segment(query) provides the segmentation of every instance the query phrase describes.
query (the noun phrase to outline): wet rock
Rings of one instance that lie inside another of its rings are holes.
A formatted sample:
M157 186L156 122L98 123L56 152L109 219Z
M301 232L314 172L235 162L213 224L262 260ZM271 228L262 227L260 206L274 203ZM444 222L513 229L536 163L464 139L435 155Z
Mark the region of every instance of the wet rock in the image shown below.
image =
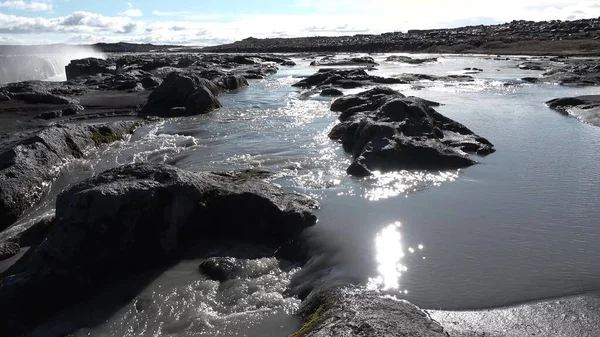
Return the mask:
M238 55L236 56L234 56L232 60L234 63L243 64L255 64L258 62L254 59L246 56Z
M366 57L359 57L339 59L333 57L327 56L318 61L314 61L309 64L312 66L342 66L365 65L369 65L376 66L378 65L372 57L364 56Z
M201 272L211 279L221 282L225 281L228 279L230 279L235 269L239 268L236 264L236 259L229 257L216 257L207 259L200 264L199 269Z
M411 83L421 81L429 81L452 82L471 82L475 80L475 78L471 76L467 75L448 75L442 76L423 74L401 74L399 75L395 75L394 78L399 80L403 83Z
M117 122L117 123L86 125L61 125L51 126L0 149L0 231L14 223L29 207L39 200L47 188L49 183L58 177L61 166L73 159L83 158L85 150L92 146L96 146L122 139L124 135L133 131L139 123L133 122Z
M84 110L84 107L80 105L75 104L73 105L72 105L63 109L62 110L61 112L63 116L70 116L75 115Z
M464 68L463 70L473 72L483 72L483 69L470 67L466 67L468 68Z
M116 64L114 61L95 58L86 58L84 59L72 60L65 68L67 80L71 80L84 75L109 74L115 74L116 70Z
M364 69L320 69L318 72L292 85L295 87L308 88L324 86L330 87L330 86L342 88L353 88L379 84L407 83L402 80L394 78L387 78L369 75Z
M62 117L63 113L62 111L47 111L40 113L36 118L47 120L54 119Z
M333 88L326 88L321 91L320 96L334 97L339 96L343 96L343 92L337 89Z
M288 66L293 67L291 66L296 66L296 63L295 62L290 60L287 60L285 61L281 63L279 63L283 66Z
M84 89L62 84L62 83L35 81L27 81L25 82L10 83L4 87L0 88L0 92L9 97L11 101L19 101L28 104L48 104L61 105L76 104L79 102L73 97L84 92Z
M162 83L162 79L152 76L148 76L150 77L144 77L141 81L141 83L144 89L153 89L157 87Z
M545 105L565 115L573 115L585 122L596 126L600 126L600 95L588 95L584 96L559 98L548 101Z
M541 75L543 82L565 85L596 85L600 84L600 62L596 59L567 59L554 66L549 70Z
M366 337L395 336L444 337L449 337L441 325L429 317L429 315L411 303L373 291L357 288L343 288L339 289L326 290L311 294L302 304L299 313L303 320L304 324L292 337L356 336Z
M244 77L240 75L229 75L231 76L226 76L222 78L217 81L217 85L224 89L228 91L236 90L245 87L249 86L248 82L245 77Z
M440 114L432 108L436 103L414 97L406 97L393 89L382 87L378 87L355 95L345 96L333 102L330 110L340 112L340 123L329 132L329 138L340 141L345 151L352 154L353 162L347 170L348 174L359 176L370 175L372 171L384 172L405 169L418 169L433 170L454 169L471 166L476 163L468 157L465 152L483 155L494 152L493 145L487 140L475 134L463 125Z
M397 62L411 64L419 64L437 62L438 58L427 58L417 59L406 56L393 55L386 58L387 63L388 62Z
M317 203L304 195L285 193L277 187L254 177L253 173L194 173L163 164L133 164L112 169L68 189L58 196L56 204L56 221L46 239L31 253L25 266L17 273L3 279L0 288L0 316L0 329L6 334L11 335L23 332L69 304L88 296L107 281L122 279L149 268L166 267L189 245L197 244L199 239L211 241L225 239L260 243L276 249L294 242L305 228L315 224L316 219L312 212Z
M47 92L22 92L20 93L13 93L11 96L12 100L22 101L29 104L58 104L56 105L65 104L72 104L78 101L57 95L52 94Z
M20 246L18 243L12 242L0 242L0 261L7 259L13 256L18 254L20 251Z
M178 73L171 73L160 86L153 91L148 98L148 100L142 111L142 115L147 115L167 117L176 117L171 115L171 108L178 107L184 107L186 116L208 113L222 106L210 90L205 86L203 80L194 76L188 76Z
M548 63L544 63L538 62L528 61L530 62L525 62L518 65L518 68L524 70L529 70L544 71L548 69L549 65Z

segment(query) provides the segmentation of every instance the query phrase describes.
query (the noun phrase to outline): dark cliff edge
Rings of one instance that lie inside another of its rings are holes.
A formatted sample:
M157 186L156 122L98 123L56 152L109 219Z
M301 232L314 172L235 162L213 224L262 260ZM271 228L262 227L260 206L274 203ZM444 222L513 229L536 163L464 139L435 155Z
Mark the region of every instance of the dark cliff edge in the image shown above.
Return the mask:
M270 38L265 39L249 38L229 44L202 48L203 52L351 52L408 52L453 53L506 54L553 55L600 55L600 18L569 21L517 21L496 25L480 25L448 29L410 30L406 33L396 32L377 35L363 35L328 37Z

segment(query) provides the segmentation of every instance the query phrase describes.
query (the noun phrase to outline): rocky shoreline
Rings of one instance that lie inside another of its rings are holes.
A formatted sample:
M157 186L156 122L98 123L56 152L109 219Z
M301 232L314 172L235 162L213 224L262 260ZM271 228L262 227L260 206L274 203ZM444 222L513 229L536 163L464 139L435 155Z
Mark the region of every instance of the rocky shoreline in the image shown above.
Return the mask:
M406 33L398 32L375 35L364 35L325 37L275 38L259 39L251 37L234 43L203 48L203 52L248 53L264 52L268 53L281 52L297 53L306 52L356 52L377 53L400 52L447 53L534 55L600 55L600 18L569 21L513 21L506 24L470 26L450 29L410 30Z
M13 259L0 273L0 331L7 336L26 335L59 312L92 295L99 293L103 285L157 268L163 270L182 258L182 253L195 244L228 240L258 246L269 253L259 257L276 258L301 265L308 259L301 246L301 233L318 222L314 212L320 204L304 194L287 192L264 179L271 173L257 170L195 173L164 164L137 163L115 167L65 189L55 198L56 213L27 226L15 227L21 216L34 206L66 165L109 143L124 141L141 126L169 118L219 113L221 94L234 93L278 71L279 66L292 67L295 63L286 56L266 54L146 54L117 56L104 60L91 58L73 61L66 67L67 82L27 81L0 86L0 260ZM400 169L437 170L464 168L477 163L470 157L494 154L494 145L465 126L435 111L438 103L416 97L408 97L384 85L409 84L420 80L466 82L475 80L471 75L447 75L401 74L390 77L373 76L367 71L378 64L370 57L313 56L315 73L292 85L303 90L298 97L323 96L343 96L332 101L331 110L339 114L339 122L329 130L329 138L339 142L352 159L346 173L358 177ZM447 336L446 328L416 306L381 293L357 288L315 289L303 302L299 314L305 323L293 337L341 335L378 336L384 335ZM224 282L247 262L226 255L208 258L197 269L212 280ZM560 66L564 74L597 71L591 60L581 67L572 67L569 60L556 59L522 65L544 72ZM551 108L590 106L596 112L597 96L547 102ZM384 61L417 64L436 62L436 58L420 59L392 57ZM560 84L588 84L593 75L566 81ZM344 95L344 89L364 88L358 94Z

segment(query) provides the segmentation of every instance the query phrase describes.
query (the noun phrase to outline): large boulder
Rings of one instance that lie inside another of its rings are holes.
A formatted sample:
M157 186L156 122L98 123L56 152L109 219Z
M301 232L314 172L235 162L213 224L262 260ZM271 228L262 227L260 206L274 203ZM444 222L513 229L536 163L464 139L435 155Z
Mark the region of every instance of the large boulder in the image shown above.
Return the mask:
M449 337L440 324L430 318L428 314L409 302L376 292L358 288L340 288L319 291L312 294L303 302L299 313L304 322L303 327L290 337L360 336L365 337L393 336L436 337Z
M180 73L171 73L158 88L153 91L148 98L147 103L142 110L142 114L147 115L166 117L188 116L201 114L205 114L221 107L221 104L210 89L206 85L207 80L192 75L188 76Z
M132 132L139 123L131 121L105 124L82 125L84 124L51 126L0 149L0 231L12 224L45 193L48 184L58 177L60 173L60 167L71 160L84 157L85 151L90 147L123 139L124 135Z
M393 89L382 87L378 87L355 95L343 97L333 102L330 110L341 112L339 119L341 123L336 125L329 133L329 138L340 141L345 151L352 154L354 160L347 170L350 175L361 176L369 175L374 171L383 172L406 169L416 169L433 170L454 169L471 166L476 163L467 156L466 152L486 155L495 151L492 144L484 138L478 136L463 125L440 114L432 108L437 103L414 97L406 97Z
M59 195L56 204L56 220L48 236L29 256L27 262L9 271L13 275L3 279L0 286L0 329L7 335L25 331L65 306L89 295L106 282L125 278L150 268L165 267L180 256L180 252L190 245L224 239L257 243L271 247L272 252L293 254L296 250L290 248L303 230L317 221L311 210L318 204L304 195L285 193L275 186L262 180L252 171L237 173L194 173L163 164L132 164L112 169L70 188Z
M65 68L67 80L72 80L78 77L85 75L108 74L116 74L116 63L111 60L106 60L95 58L86 58L84 59L72 60Z

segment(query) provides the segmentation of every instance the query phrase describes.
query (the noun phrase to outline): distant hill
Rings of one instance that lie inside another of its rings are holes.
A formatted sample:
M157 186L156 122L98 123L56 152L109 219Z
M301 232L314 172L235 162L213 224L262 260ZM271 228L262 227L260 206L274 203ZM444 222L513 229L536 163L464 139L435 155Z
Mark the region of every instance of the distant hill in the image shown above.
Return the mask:
M377 35L363 35L328 37L270 38L265 39L249 38L229 44L207 47L201 51L208 52L222 52L226 53L237 52L249 53L280 52L414 52L512 54L537 54L600 55L600 18L568 21L517 21L496 25L481 25L447 29L411 30L405 33L401 32L386 33Z
M47 54L62 53L66 48L91 47L100 52L111 53L138 52L164 52L174 50L172 49L185 48L184 46L170 45L136 44L120 42L118 43L100 43L84 45L64 44L32 45L0 45L0 55L5 55L9 54L13 55L28 54Z

